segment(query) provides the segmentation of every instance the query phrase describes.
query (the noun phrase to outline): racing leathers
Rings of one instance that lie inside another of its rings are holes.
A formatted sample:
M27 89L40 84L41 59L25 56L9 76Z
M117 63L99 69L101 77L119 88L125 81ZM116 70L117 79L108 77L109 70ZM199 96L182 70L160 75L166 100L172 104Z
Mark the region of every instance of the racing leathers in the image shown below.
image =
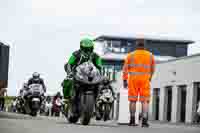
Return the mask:
M44 83L44 80L41 78L36 79L34 78L30 78L28 81L28 86L30 86L32 84L41 84L43 89L44 93L46 92L46 87Z
M97 67L95 68L99 69L101 73L101 69L102 65L101 59L96 53L92 52L89 54L84 53L82 50L77 50L79 51L75 51L72 55L67 63L64 67L66 72L68 76L68 77L72 77L74 70L75 72L76 67L83 63L89 61L89 60ZM76 88L73 84L73 80L71 79L65 79L63 85L63 94L65 98L67 97L71 97L72 92L71 94L70 92L72 91L76 93L75 94L72 99L73 103L78 106L79 97L78 96L78 92L79 94L78 88Z
M116 99L115 94L115 93L112 86L111 87L111 83L109 79L105 78L104 79L103 83L99 88L98 96L97 100L98 98L96 105L96 120L101 120L102 116L103 116L102 113L103 113L102 110L102 101L99 99L103 94L104 93L103 90L110 90L112 94L113 99ZM113 102L110 106L112 107ZM110 119L109 117L108 119Z
M72 55L69 60L65 65L64 68L67 74L67 77L73 78L72 77L74 70L75 72L76 67L85 62L89 61L89 60L93 62L93 63L101 73L102 62L101 59L97 54L93 52L89 54L84 53L82 50L77 50L79 51L75 51ZM73 81L67 78L67 79L66 79L62 82L63 92L64 97L66 98L71 96L71 92L73 84Z
M77 50L79 51L75 51L70 58L67 64L65 64L65 68L64 66L66 72L68 73L66 74L71 74L77 66L81 64L90 60L91 61L92 61L97 68L97 69L101 70L102 64L101 58L98 56L99 55L93 52L91 54L87 54L82 51L83 50Z

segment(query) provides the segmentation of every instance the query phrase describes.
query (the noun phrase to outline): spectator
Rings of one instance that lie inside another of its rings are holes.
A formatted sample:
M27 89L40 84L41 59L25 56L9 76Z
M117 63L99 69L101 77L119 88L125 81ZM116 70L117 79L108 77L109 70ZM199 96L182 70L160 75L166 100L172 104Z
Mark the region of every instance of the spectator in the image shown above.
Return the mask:
M5 97L3 96L7 96L7 89L5 88L1 88L0 91L0 111L3 111L4 109L5 101Z
M136 42L136 49L134 52L130 52L125 59L125 63L123 67L123 72L124 88L128 88L128 95L130 114L130 120L129 125L132 126L138 126L135 122L136 103L138 99L139 94L140 96L139 100L142 104L142 127L149 127L148 120L148 113L150 94L150 83L152 79L153 74L155 70L155 60L153 54L148 51L145 47L145 40L141 39Z

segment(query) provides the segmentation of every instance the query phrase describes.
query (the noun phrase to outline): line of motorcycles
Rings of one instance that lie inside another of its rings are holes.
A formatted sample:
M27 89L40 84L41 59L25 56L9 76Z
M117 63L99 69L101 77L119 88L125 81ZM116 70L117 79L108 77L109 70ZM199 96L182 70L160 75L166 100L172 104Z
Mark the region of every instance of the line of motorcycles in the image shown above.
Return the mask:
M76 123L80 120L81 125L88 125L92 118L96 117L96 120L102 120L106 121L110 119L110 115L113 105L115 98L112 92L109 87L111 85L109 84L106 86L102 86L102 83L105 79L95 67L92 62L89 61L82 64L77 67L75 72L73 75L72 79L74 83L74 86L72 90L72 95L70 99L64 100L58 98L53 106L51 101L45 100L44 94L40 85L34 84L30 86L30 91L27 96L23 98L19 97L17 100L16 106L17 112L28 114L32 116L36 116L39 111L47 116L48 116L51 111L56 114L54 115L58 117L61 111L70 123ZM73 100L76 98L77 100ZM78 94L77 92L78 89ZM42 107L42 112L41 110Z
M33 90L28 93L30 94L25 97L24 98L19 96L13 103L12 108L13 108L13 112L16 112L24 114L29 114L32 116L36 116L38 111L40 115L49 116L60 116L60 113L62 113L71 123L75 123L76 121L71 120L76 118L72 118L69 113L69 107L72 107L72 104L70 104L70 99L64 99L58 98L56 99L54 105L50 97L44 97L42 93L36 93L35 91L40 90L35 88L39 87L40 86L34 85L36 87L31 87ZM110 119L110 112L111 112L114 100L114 98L110 89L106 88L104 89L100 90L99 95L97 96L95 105L92 105L95 107L94 112L96 112L94 114L89 117L91 117L95 115L97 121L98 120L102 120L106 121ZM89 104L91 104L91 101L85 101ZM98 107L99 111L95 111Z
M65 105L65 104L61 98L57 98L55 101L55 103L52 103L52 101L51 97L44 97L43 95L39 96L35 97L37 96L31 95L33 96L24 97L26 98L20 97L22 96L17 97L15 101L13 101L11 108L12 108L12 112L15 112L23 114L28 114L32 116L37 116L37 114L43 115L46 116L60 116L60 112L63 112L63 108ZM35 99L38 98L37 100Z

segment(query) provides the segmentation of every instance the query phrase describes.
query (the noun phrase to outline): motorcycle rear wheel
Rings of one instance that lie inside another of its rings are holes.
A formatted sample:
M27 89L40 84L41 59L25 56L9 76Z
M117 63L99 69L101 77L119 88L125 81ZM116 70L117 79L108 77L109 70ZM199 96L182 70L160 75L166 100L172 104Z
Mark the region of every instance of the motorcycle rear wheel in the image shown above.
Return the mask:
M31 116L36 117L37 115L37 111L32 111L30 114Z

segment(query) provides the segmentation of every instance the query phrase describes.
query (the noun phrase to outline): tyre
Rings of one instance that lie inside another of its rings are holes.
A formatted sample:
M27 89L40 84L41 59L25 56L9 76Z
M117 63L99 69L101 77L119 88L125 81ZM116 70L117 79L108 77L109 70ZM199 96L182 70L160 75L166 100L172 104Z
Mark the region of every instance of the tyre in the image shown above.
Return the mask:
M55 112L55 116L58 117L60 116L60 112Z
M104 104L104 119L103 117L104 121L105 121L109 120L110 112L111 109L109 104Z
M79 117L78 116L73 114L72 108L72 104L70 103L68 106L68 111L66 116L68 120L69 123L77 123L79 119Z
M80 121L82 125L88 125L93 114L94 104L94 96L92 95L84 95L82 96L81 97L81 107L82 111L81 112L81 116Z
M50 112L49 109L46 113L45 111L45 116L49 116Z
M30 115L34 117L38 116L37 115L37 111L32 111Z
M68 119L69 123L77 123L79 118L76 116L70 116Z

